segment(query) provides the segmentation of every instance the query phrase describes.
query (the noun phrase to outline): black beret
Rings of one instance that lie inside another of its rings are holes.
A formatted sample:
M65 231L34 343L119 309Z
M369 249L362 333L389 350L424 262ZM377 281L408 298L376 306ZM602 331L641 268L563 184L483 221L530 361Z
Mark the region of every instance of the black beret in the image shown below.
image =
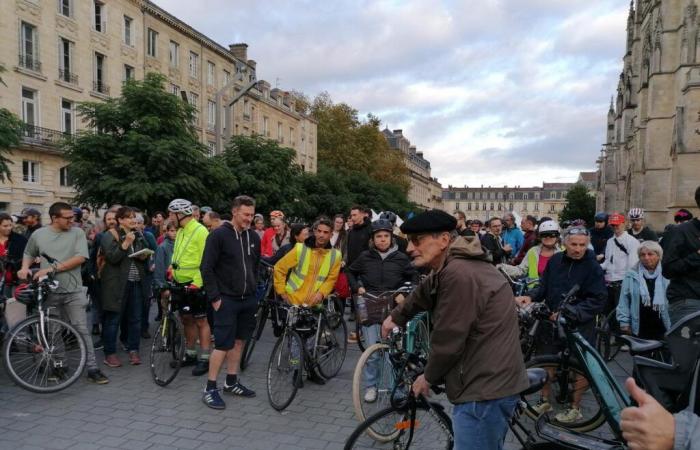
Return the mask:
M401 232L405 234L415 234L437 232L452 231L456 229L457 219L446 212L438 209L433 209L421 213L403 223L400 228Z

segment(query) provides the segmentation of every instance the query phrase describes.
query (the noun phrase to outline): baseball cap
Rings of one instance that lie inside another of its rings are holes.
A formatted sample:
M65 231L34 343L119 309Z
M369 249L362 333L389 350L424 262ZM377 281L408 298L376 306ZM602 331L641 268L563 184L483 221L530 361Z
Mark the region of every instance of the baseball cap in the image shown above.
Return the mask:
M609 215L609 224L613 225L617 225L622 224L625 222L625 218L622 214L616 213Z
M21 214L17 216L23 218L25 217L30 216L36 216L40 217L42 215L41 214L38 210L34 208L29 207L22 210Z

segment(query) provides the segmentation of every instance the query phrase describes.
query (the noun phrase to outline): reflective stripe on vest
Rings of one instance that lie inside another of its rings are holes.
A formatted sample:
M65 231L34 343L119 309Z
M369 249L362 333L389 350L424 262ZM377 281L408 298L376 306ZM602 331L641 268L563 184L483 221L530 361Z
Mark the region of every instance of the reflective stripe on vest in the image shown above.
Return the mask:
M310 254L310 249L302 243L297 243L294 249L297 255L297 266L290 274L288 278L285 290L288 294L299 290L303 284L305 278L308 273L311 259ZM338 257L339 253L338 249L330 249L324 256L317 276L313 288L313 292L318 292L321 286L328 277Z

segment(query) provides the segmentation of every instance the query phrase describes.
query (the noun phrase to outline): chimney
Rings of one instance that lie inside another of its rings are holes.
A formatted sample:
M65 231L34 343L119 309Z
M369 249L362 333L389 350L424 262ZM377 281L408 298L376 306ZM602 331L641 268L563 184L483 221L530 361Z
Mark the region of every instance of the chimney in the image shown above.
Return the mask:
M255 69L257 64L256 61L251 59L252 60L248 60L247 63L252 69Z
M234 55L233 56L242 61L245 62L247 61L247 51L248 45L245 43L238 43L229 45L230 52Z
M418 151L416 154L419 158L423 159L423 153L422 151Z
M393 133L397 135L402 136L402 129L396 129L392 131L394 132Z

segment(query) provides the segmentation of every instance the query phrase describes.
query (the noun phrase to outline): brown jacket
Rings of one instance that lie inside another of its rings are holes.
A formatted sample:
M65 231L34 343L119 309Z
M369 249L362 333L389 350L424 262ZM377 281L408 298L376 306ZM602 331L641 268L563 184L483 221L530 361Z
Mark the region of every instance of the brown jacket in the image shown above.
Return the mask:
M425 371L426 380L432 384L445 383L448 399L453 403L498 399L519 393L529 386L519 342L519 331L512 291L505 279L490 262L486 252L482 249L479 239L475 237L457 237L450 247L446 262L437 272L433 271L403 303L392 311L391 316L398 325L403 325L417 313L427 310L431 312L432 330L430 339L431 353Z

